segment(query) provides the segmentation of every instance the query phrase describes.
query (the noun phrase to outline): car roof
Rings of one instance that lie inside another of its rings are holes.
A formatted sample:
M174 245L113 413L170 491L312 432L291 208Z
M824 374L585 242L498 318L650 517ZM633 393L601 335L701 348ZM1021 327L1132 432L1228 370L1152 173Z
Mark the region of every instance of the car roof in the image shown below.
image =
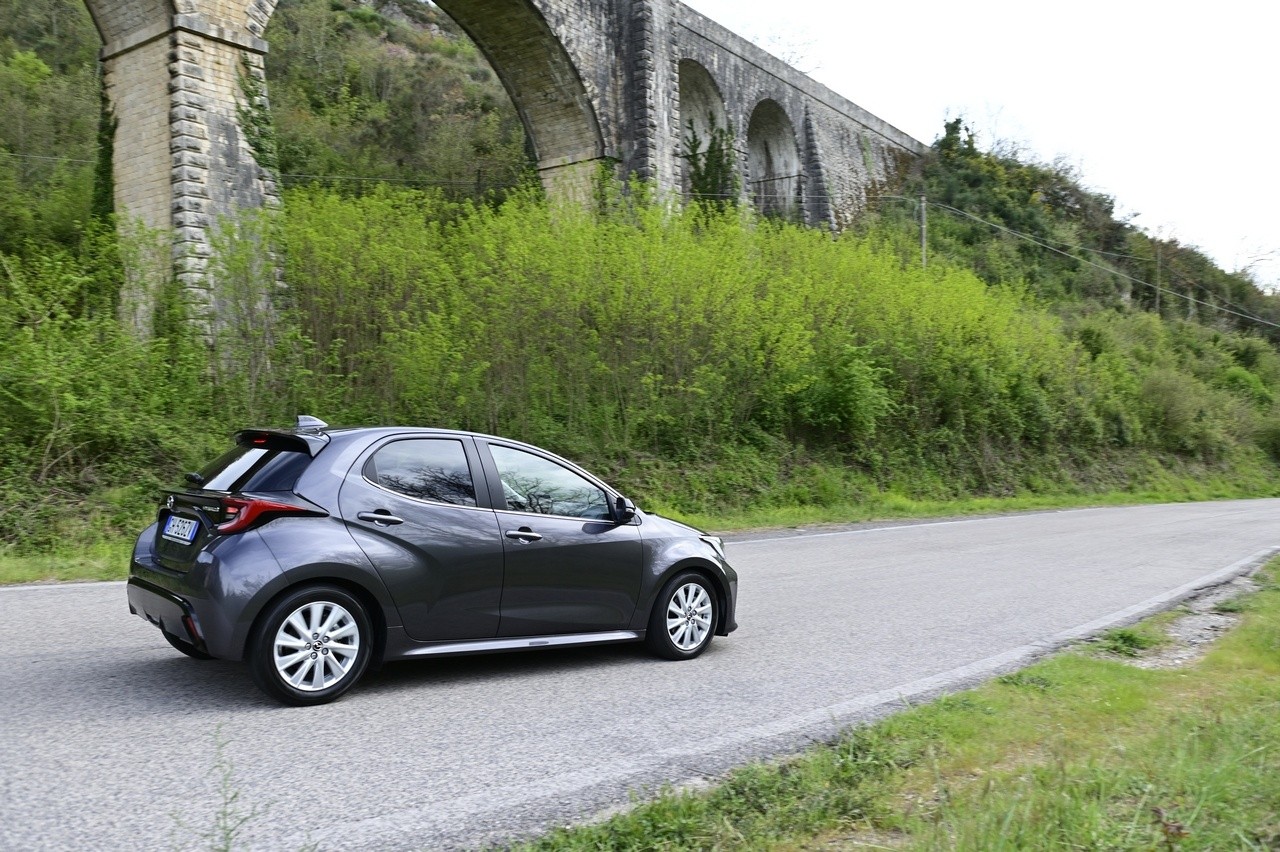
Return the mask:
M364 426L362 427L328 427L318 432L333 440L345 443L349 440L363 438L379 438L400 435L426 435L462 438L466 437L498 442L527 448L542 454L553 456L578 468L574 462L549 449L518 439L481 432L440 427L420 426ZM283 430L296 435L299 430Z

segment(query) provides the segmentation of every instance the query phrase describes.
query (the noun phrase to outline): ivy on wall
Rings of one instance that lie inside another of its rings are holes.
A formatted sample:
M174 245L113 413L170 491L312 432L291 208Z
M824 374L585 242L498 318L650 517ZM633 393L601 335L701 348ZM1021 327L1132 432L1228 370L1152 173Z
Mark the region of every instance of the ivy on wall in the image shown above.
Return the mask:
M113 168L115 135L118 123L104 87L100 82L100 109L97 133L98 150L94 168L93 191L91 206L91 216L96 219L106 219L114 213L114 173Z
M711 204L718 207L737 206L740 192L740 177L737 159L733 146L734 135L730 127L720 127L714 116L709 116L710 133L709 138L704 140L698 133L692 120L688 121L682 156L688 163L690 192L692 200Z
M263 72L254 66L247 53L242 53L239 80L243 101L237 104L237 117L258 165L272 176L278 174L279 162L278 147L263 80Z

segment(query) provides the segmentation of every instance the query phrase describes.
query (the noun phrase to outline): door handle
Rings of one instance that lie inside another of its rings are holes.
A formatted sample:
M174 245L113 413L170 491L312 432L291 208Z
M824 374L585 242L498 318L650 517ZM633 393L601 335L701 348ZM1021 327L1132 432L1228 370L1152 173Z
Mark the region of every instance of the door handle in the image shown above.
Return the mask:
M398 525L404 523L403 519L383 510L376 512L361 512L357 514L357 519L374 523L380 526L387 526Z
M507 531L505 534L507 538L519 541L523 543L529 543L542 540L542 535L534 532L528 528L520 528L522 529Z

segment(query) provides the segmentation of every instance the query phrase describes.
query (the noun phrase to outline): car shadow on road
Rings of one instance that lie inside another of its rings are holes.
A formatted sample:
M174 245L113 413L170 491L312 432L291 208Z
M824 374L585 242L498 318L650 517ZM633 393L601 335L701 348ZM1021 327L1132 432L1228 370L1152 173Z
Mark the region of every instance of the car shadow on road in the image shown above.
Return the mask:
M108 673L95 674L88 671L80 682L80 690L110 698L113 709L124 711L143 710L148 713L188 713L197 708L207 711L211 707L232 710L246 709L274 704L259 692L243 664L217 660L198 660L182 657L163 659L148 656L121 661Z
M558 674L579 674L589 671L664 664L649 655L641 644L627 644L446 657L403 661L388 664L379 671L369 673L358 690L364 693L386 693L432 685L438 687L459 687L472 686L498 681L506 681L518 686L521 680L543 681Z
M425 689L451 691L502 682L505 689L539 690L558 682L561 675L574 679L586 674L599 678L609 671L634 672L638 678L651 668L672 665L649 654L642 643L435 658L392 662L379 671L369 671L347 700L358 695L383 697ZM259 692L245 663L160 656L149 652L121 660L109 670L89 666L72 678L78 694L107 704L124 715L136 712L184 714L213 707L226 711L278 708L278 703ZM62 688L51 682L42 696L29 696L35 705L55 706L72 696L59 694ZM716 655L714 644L707 656Z

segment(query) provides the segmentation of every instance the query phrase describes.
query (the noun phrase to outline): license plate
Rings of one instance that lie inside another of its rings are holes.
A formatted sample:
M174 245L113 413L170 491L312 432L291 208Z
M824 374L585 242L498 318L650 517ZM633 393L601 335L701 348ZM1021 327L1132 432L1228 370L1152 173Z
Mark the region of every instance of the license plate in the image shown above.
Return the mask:
M162 534L164 538L186 544L191 543L196 536L199 526L197 521L172 515L168 518Z

